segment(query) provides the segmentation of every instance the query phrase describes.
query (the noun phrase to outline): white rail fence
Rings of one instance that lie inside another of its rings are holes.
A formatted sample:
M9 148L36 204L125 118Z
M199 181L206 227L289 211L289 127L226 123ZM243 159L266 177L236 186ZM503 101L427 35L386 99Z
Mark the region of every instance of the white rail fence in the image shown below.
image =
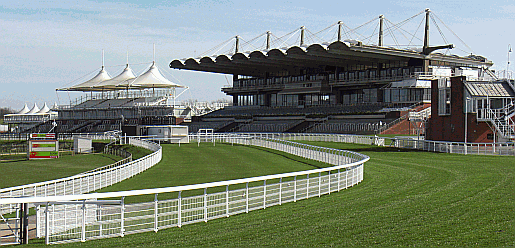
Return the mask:
M113 135L113 134L101 132L102 133L59 133L58 135L58 139L61 140L73 140L73 137L77 136L89 138L95 140L112 140L117 138ZM0 134L0 140L29 140L32 134L28 133L2 133L4 134Z
M210 183L166 188L104 193L83 194L109 185L113 182L141 172L148 164L157 163L162 157L160 146L151 142L134 139L129 139L132 144L156 151L144 159L150 161L133 164L130 169L126 168L109 173L99 172L86 179L72 181L70 177L49 182L27 186L20 186L21 193L12 193L0 195L0 208L11 207L23 202L37 205L38 227L38 237L46 237L47 244L81 241L118 236L134 233L150 231L204 221L250 211L330 193L350 187L362 181L363 177L363 165L369 158L358 153L303 144L290 141L298 140L354 143L424 150L428 151L467 154L504 155L515 155L515 146L509 143L478 143L440 142L401 138L386 138L370 136L334 134L241 133L239 134L214 134L209 137L201 137L203 142L225 142L264 147L331 164L336 166L321 169ZM153 195L155 200L151 202L125 204L124 196ZM196 135L190 135L191 140L201 139ZM104 200L121 197L121 200Z
M159 162L162 156L162 147L152 142L139 140L138 139L128 138L128 142L133 145L151 150L153 153L137 160L121 164L117 162L112 166L106 166L101 170L94 170L88 173L83 173L73 176L49 181L0 189L0 198L33 197L43 197L52 196L73 195L82 194L100 189L109 186L133 176L151 167ZM10 204L8 205L0 205L0 214L15 212L16 204Z
M130 191L60 196L0 199L0 204L32 203L38 205L38 236L45 236L46 244L52 244L81 241L119 236L134 233L152 231L219 218L273 206L339 191L355 185L363 180L363 167L365 162L369 160L368 156L353 152L309 145L283 140L244 135L232 136L218 136L219 139L225 138L227 142L264 147L327 163L335 166L320 169L202 184L164 188L136 190ZM154 201L149 202L125 204L124 197L139 195L154 195ZM105 200L122 197L120 201Z
M419 140L415 138L399 137L389 138L374 136L359 135L339 134L321 134L299 133L247 133L243 134L231 134L234 135L245 135L251 137L260 137L275 138L285 140L335 142L339 142L360 144L386 146L408 149L414 149L432 152L438 152L471 155L502 155L515 156L515 143L471 143L457 142L441 141ZM223 139L222 136L213 136L214 139ZM190 139L196 140L196 135L191 135Z

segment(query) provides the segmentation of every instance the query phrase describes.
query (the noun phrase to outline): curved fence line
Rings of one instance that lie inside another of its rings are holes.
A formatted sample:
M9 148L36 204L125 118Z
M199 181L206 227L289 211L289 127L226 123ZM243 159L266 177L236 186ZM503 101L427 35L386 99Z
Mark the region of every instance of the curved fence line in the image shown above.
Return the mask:
M217 182L155 189L150 189L77 195L0 199L0 204L11 203L35 203L38 207L38 236L46 236L46 244L83 241L149 231L157 231L161 229L215 219L281 204L323 195L353 186L363 180L363 165L370 157L354 152L309 145L290 141L246 135L226 135L218 137L226 142L264 147L327 163L335 166L326 168ZM151 202L124 204L123 196L154 195L155 200ZM164 193L175 195L171 198L158 200L158 195ZM121 197L122 201L98 200L107 198L111 199ZM182 196L188 192L187 198Z
M395 138L362 135L340 134L297 133L245 133L245 135L253 137L261 137L276 138L286 140L300 140L311 141L338 142L373 145L393 147L407 149L413 149L432 152L438 152L471 155L500 155L515 156L515 143L511 142L503 143L471 143L444 141L419 140L414 138L406 137L393 137ZM190 139L196 140L199 137L206 139L206 136L190 135ZM216 136L216 134L211 137L216 140L221 140L224 138ZM235 133L234 135L243 135Z
M131 177L151 167L159 162L162 156L162 147L152 142L128 138L130 144L151 150L153 153L137 160L121 164L119 163L115 166L106 166L103 170L86 173L82 173L77 175L59 179L8 188L0 189L0 198L33 197L43 197L65 195L70 195L81 194L94 191L114 184ZM10 213L15 210L15 205L0 205L0 214Z

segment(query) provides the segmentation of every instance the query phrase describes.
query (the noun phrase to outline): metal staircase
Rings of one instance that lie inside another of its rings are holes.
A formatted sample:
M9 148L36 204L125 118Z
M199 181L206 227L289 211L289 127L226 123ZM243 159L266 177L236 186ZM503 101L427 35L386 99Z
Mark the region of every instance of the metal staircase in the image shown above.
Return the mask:
M512 102L501 109L489 109L491 108L478 109L478 113L477 118L478 121L485 121L491 123L497 132L507 139L515 139L515 124L512 118L515 114L515 106Z

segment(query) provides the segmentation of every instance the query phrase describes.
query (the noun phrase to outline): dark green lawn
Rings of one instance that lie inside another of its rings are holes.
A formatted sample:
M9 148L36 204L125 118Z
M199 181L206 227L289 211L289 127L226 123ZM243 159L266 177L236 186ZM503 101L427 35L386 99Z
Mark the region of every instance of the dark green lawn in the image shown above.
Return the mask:
M355 187L333 194L286 204L235 216L181 227L116 238L69 244L64 247L177 247L181 246L212 247L332 247L358 246L397 247L415 246L419 247L442 246L469 247L515 246L515 157L506 157L442 154L347 144L310 142L317 145L353 150L370 156L371 160L365 166L364 181ZM281 156L267 158L269 153L256 149L240 147L207 153L184 146L183 152L166 150L163 167L154 167L147 172L154 174L152 181L136 183L140 185L146 184L150 187L208 181L212 174L224 179L230 179L236 175L246 177L250 175L277 173L254 168L266 164L269 170L280 171L279 160ZM138 177L125 182L124 187L130 186ZM231 149L242 149L241 154L230 153ZM212 165L216 163L232 165L229 167ZM249 161L237 167L240 161ZM247 153L244 149L256 151ZM305 165L299 164L299 170Z
M120 157L104 154L74 155L66 154L57 159L26 160L27 155L21 156L6 156L11 161L6 161L0 162L0 188L4 188L38 182L41 182L70 176L106 165L113 163L121 159Z
M221 181L289 172L313 169L327 166L327 164L300 158L289 154L263 148L224 144L216 144L204 143L199 147L195 144L181 144L181 146L170 144L163 144L163 158L161 162L148 170L133 178L103 189L98 192L107 192L139 189L156 188L205 183L216 181ZM126 198L126 202L152 201L155 196L130 197ZM160 200L176 196L173 194L160 194ZM184 192L183 196L196 193L190 192Z

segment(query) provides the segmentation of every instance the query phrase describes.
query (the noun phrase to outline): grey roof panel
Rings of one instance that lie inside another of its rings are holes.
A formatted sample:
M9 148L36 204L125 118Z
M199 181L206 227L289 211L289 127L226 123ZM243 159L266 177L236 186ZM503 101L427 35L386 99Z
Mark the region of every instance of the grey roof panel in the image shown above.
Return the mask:
M515 93L512 89L508 84L508 82L499 81L497 82L465 82L465 86L471 96L480 97L515 97Z

